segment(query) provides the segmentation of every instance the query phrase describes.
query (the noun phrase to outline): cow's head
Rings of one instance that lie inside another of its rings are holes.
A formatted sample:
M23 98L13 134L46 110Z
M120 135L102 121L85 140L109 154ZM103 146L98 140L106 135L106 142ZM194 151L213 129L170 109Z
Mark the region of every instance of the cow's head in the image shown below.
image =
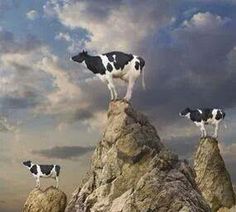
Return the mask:
M189 112L190 114L190 109L188 108L186 108L181 112L178 114L183 117L188 116Z
M29 168L31 167L31 163L33 162L29 161L25 161L24 160L23 165Z
M83 49L83 51L79 53L79 54L72 57L71 59L76 62L81 63L83 62L88 55L87 51L84 51Z

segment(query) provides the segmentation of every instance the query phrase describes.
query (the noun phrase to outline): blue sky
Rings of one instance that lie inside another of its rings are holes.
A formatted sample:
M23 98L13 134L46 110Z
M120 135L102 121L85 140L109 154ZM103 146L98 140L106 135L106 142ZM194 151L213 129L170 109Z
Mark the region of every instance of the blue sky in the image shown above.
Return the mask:
M106 112L109 100L109 93L106 87L85 68L69 61L69 57L85 49L91 54L101 53L118 50L142 56L146 61L145 78L148 90L142 91L139 80L136 86L132 102L137 109L147 114L164 142L184 158L191 158L199 136L199 130L189 122L178 117L178 112L188 106L193 108L202 107L220 107L226 111L227 130L221 127L219 140L222 154L226 161L235 184L236 174L234 170L236 149L234 129L236 125L236 102L235 98L236 80L236 0L196 0L164 1L148 0L141 3L134 0L102 1L84 0L20 0L0 1L0 143L0 164L4 171L0 173L0 211L17 211L35 183L29 173L21 166L21 162L28 159L43 163L60 163L65 169L62 178L62 189L70 194L88 168L90 152L83 152L83 147L95 146L101 135L106 122ZM124 95L125 85L117 82L120 97ZM78 154L70 149L78 149ZM58 149L64 149L63 155ZM20 191L22 196L17 196Z

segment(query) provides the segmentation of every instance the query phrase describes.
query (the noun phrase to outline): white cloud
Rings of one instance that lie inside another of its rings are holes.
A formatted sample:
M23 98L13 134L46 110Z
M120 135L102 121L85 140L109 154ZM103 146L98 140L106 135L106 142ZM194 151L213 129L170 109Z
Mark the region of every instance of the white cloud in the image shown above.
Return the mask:
M74 76L79 79L83 77L83 72L81 71L78 75L78 70L74 71L72 66L61 65L65 62L53 54L48 46L40 44L38 47L27 51L19 49L16 51L11 51L0 53L0 87L0 97L4 104L0 105L5 115L12 113L20 113L18 109L23 109L27 107L27 111L36 115L36 117L42 114L46 115L49 117L54 117L58 124L63 123L72 123L79 120L78 111L85 111L85 116L88 107L92 104L91 99L92 93L89 86L82 93L80 85L74 83L72 79ZM92 109L89 112L93 114L87 117L95 127L92 121L97 122L96 115L92 116L98 111ZM0 127L1 131L10 129L10 125L8 125L4 122L2 122ZM69 34L60 34L57 38L70 40ZM84 121L83 122L86 126L91 127L88 122ZM9 107L9 103L13 108ZM101 119L100 115L97 119ZM28 120L28 118L24 118L24 120Z
M38 90L42 87L43 82L42 81L45 76L42 72L39 71L38 67L34 64L44 56L49 54L48 48L44 46L36 49L32 51L24 52L11 52L0 55L0 62L1 68L0 72L1 80L1 84L3 88L0 92L0 96L5 96L3 95L20 97L24 96L25 92L30 88Z
M50 55L52 56L43 57L42 60L37 63L37 67L53 77L53 85L54 89L46 95L47 99L47 100L46 104L40 105L39 109L43 113L56 114L65 113L69 111L73 112L75 110L75 106L79 108L84 106L84 105L81 101L79 106L76 102L80 99L81 93L80 88L76 85L73 84L69 79L69 75L59 66L58 62L58 58L56 56Z
M26 15L26 16L28 19L33 21L34 20L38 17L38 12L35 10L31 10L27 12Z
M56 40L63 40L69 42L73 41L72 40L71 35L70 37L69 33L65 33L62 32L58 33L55 37Z
M59 1L55 1L49 0L44 9L46 14L56 15L61 23L71 29L80 28L86 29L90 36L90 40L86 42L86 48L101 52L115 50L113 49L128 51L137 49L144 38L149 35L160 27L162 23L170 21L172 17L168 17L168 15L160 16L158 20L152 17L153 13L159 13L153 8L148 5L142 4L142 6L135 9L122 4L111 10L107 13L105 17L97 17L96 12L90 11L91 7L91 2L87 1L77 1L73 3L69 3L59 4ZM139 10L147 11L141 15L143 16L138 16Z
M215 15L209 12L201 13L203 12L199 12L195 14L194 14L190 20L185 20L182 25L185 29L192 31L194 30L199 31L210 31L219 27L220 27L229 21L230 19L226 17L227 18L223 18L217 15Z
M73 53L78 52L79 48L80 50L85 41L84 39L78 39L78 38L76 39L71 37L69 33L67 33L59 32L55 37L55 39L60 41L64 41L68 43L69 43L68 47L67 49L69 53Z

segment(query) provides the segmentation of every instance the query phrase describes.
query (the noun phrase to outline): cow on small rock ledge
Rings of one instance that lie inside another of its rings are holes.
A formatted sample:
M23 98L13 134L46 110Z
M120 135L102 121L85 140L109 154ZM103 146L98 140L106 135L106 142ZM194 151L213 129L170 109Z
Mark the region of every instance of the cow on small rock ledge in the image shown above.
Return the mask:
M82 51L77 55L72 57L71 60L80 63L84 63L88 69L98 76L103 82L107 84L109 90L111 95L111 100L116 100L118 96L113 80L115 78L119 78L128 83L127 91L124 98L127 102L131 99L134 85L138 77L142 74L142 84L144 89L145 87L143 69L145 64L145 60L140 57L134 55L116 51L111 52L100 55L94 56L89 55L86 51Z
M59 165L42 165L34 164L30 161L24 161L23 164L25 166L29 169L33 176L36 180L36 187L39 188L40 186L40 178L54 178L56 181L56 187L57 189L59 185L59 181L60 167Z
M221 109L211 109L209 108L192 110L192 109L187 108L181 112L180 113L179 115L183 117L186 117L191 120L200 128L201 132L201 137L206 137L207 135L206 128L205 130L205 125L211 124L209 125L215 125L215 129L214 136L216 139L218 136L219 123L224 119L225 115L224 111Z

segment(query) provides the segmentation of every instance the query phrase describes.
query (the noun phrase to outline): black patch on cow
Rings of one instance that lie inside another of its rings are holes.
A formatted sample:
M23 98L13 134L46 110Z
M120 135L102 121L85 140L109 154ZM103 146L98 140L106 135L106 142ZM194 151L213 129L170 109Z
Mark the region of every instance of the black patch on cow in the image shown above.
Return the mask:
M38 171L37 173L37 166L35 165L33 165L30 170L32 174L33 174L37 175Z
M109 62L107 65L107 69L110 73L113 69L113 68L111 64Z
M200 110L202 111L202 113L201 117L202 115L202 120L206 122L207 120L213 117L212 110L213 112L213 109L205 108Z
M114 54L115 56L115 58L114 65L117 70L119 69L123 70L125 66L126 65L135 57L131 54L127 54L122 52L114 51L112 52L111 52L103 54L104 55L105 55L109 58L113 57Z
M105 74L106 70L106 69L103 64L102 61L102 59L98 56L90 56L88 55L85 60L86 65L89 70L90 70L95 74Z
M31 161L24 161L23 164L28 167L31 167Z
M140 65L139 62L136 61L135 64L135 69L138 70L139 70Z
M107 54L107 57L110 62L114 62L114 58L113 55L109 54L108 56Z
M60 173L60 166L58 165L55 166L56 174L58 177Z
M140 62L140 69L142 70L145 65L145 60L143 58L139 57L137 58Z
M201 113L197 110L191 110L190 115L190 119L194 122L201 122Z
M40 167L41 172L46 175L49 175L51 172L54 166L55 165L39 165Z
M225 114L225 113L222 112L221 114L220 110L218 110L215 118L217 119L215 120L219 120L224 118Z

